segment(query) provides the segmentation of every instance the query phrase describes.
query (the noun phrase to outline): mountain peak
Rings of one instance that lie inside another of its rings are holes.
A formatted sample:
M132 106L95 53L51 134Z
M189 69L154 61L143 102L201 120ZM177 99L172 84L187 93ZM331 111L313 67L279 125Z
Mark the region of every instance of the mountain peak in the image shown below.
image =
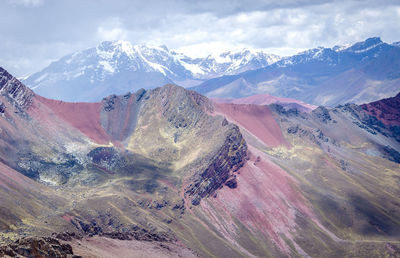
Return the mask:
M116 52L123 52L127 54L128 55L132 55L133 53L133 48L132 44L128 41L121 40L118 40L114 41L105 41L100 43L96 48L98 54L103 55L106 53L113 54ZM106 55L111 57L114 55Z
M246 48L213 55L206 58L192 58L168 49L165 45L157 46L146 44L132 44L128 41L123 40L103 41L95 47L73 53L62 58L43 70L28 77L23 81L37 93L46 97L69 101L96 101L108 94L114 93L118 94L144 87L151 88L161 86L167 83L175 83L185 86L194 86L199 84L204 80L220 76L235 74L264 67L278 61L280 57L268 54L262 50L250 49ZM78 88L81 94L76 94ZM73 91L70 85L75 88Z
M375 48L376 47L381 45L384 44L381 39L380 37L374 37L364 40L366 41L359 42L355 44L349 48L347 50L351 52L358 53L362 53L370 50Z

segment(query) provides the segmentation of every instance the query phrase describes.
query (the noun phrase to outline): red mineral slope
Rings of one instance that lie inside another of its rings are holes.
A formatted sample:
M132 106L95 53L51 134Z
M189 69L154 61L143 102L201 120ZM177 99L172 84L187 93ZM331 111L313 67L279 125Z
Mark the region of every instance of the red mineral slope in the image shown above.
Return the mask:
M288 108L296 108L300 111L305 112L309 112L318 107L304 102L293 99L287 98L283 98L272 96L268 94L258 94L260 95L255 95L247 97L236 99L214 99L214 101L222 103L243 104L265 105L276 104L280 104Z
M255 105L247 104L228 104L215 102L214 105L216 113L223 115L229 120L239 125L244 128L253 135L261 141L267 146L272 147L283 145L288 146L288 144L284 138L280 127L275 120L268 106Z
M53 121L55 116L60 118L74 128L75 128L95 142L101 144L105 144L109 142L109 136L102 127L100 121L100 112L102 107L102 103L71 103L49 99L36 95L35 97L33 110L34 108L41 110L35 114L41 114L43 120ZM30 110L31 114L36 112Z
M296 181L285 171L268 159L267 155L251 146L248 148L252 154L250 159L242 169L237 177L238 184L236 189L232 189L225 187L219 190L216 198L209 198L206 202L202 202L201 205L203 211L211 221L221 232L227 240L234 244L237 237L238 227L236 227L233 218L237 219L251 231L256 234L258 232L263 234L269 239L283 252L289 253L289 247L282 237L282 235L289 239L293 239L293 235L296 227L296 216L306 217L312 220L316 221L315 217L307 202L300 192L295 187ZM297 252L302 253L303 252L299 246L295 246ZM223 214L223 216L216 216L215 214Z
M369 113L370 115L374 116L382 122L387 125L400 125L400 93L398 93L395 97L384 99L366 104L362 105L361 107Z

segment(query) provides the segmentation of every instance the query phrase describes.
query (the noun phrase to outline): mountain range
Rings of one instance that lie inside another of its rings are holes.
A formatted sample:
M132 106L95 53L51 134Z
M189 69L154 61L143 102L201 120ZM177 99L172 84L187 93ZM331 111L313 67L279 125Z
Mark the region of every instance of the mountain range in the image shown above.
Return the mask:
M400 129L399 125L400 95L362 105L346 104L333 107L316 107L298 101L265 95L237 100L210 99L194 91L171 84L118 95L114 94L92 103L67 102L45 98L35 93L5 70L0 67L0 244L0 256L23 257L77 257L82 256L117 257L132 255L183 257L397 257L400 253L400 169Z
M279 97L296 99L310 104L334 106L347 103L365 103L393 96L400 90L400 50L398 42L390 44L382 42L380 38L370 38L350 46L336 46L332 48L319 47L288 57L280 57L260 51L246 49L222 53L218 55L204 58L192 58L170 50L166 46L156 47L141 45L132 45L126 41L103 42L96 47L70 54L51 64L43 70L32 75L23 81L37 93L46 97L67 101L82 102L100 101L104 96L111 94L122 94L142 88L148 89L171 83L187 87L209 97L218 98L241 98L259 94L269 94Z
M165 46L160 47L143 45L132 45L129 41L104 41L96 47L77 52L66 56L52 63L43 70L28 77L24 82L36 92L46 97L68 101L83 101L87 102L98 101L103 97L110 94L122 94L142 88L149 89L169 83L173 83L185 86L197 85L208 79L223 75L236 74L241 72L266 66L278 60L279 56L266 54L262 51L254 51L246 49L221 53L220 55L203 58L190 58L182 54L171 51Z
M400 49L397 44L389 44L382 42L380 38L370 38L362 42L358 42L352 46L328 48L321 47L309 50L290 57L286 57L266 67L249 71L236 75L224 76L206 81L200 85L190 88L208 96L222 98L236 98L265 93L281 97L292 98L316 105L323 105L334 106L347 103L356 103L360 104L393 96L400 91Z

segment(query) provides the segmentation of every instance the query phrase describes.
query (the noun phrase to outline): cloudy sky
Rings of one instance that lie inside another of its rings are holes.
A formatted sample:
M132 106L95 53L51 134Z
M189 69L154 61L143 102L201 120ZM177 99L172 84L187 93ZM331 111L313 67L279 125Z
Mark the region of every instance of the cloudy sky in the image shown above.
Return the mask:
M170 48L183 52L190 56L204 56L224 50L247 47L254 48L261 48L280 55L290 55L302 50L319 46L331 47L338 44L354 43L377 35L387 42L400 41L400 0L350 0L344 1L306 0L205 0L199 1L185 0L148 0L144 1L128 0L0 0L0 65L18 77L26 76L46 66L52 61L74 51L96 46L100 41L121 39L128 40L134 44L166 45Z

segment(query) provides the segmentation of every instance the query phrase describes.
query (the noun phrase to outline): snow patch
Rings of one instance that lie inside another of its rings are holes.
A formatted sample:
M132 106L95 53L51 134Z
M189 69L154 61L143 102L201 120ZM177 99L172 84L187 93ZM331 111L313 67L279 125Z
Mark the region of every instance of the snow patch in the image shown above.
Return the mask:
M191 74L198 75L202 75L206 74L205 71L200 68L199 65L194 64L190 64L183 61L180 61L180 62L184 67L185 69L190 71L191 72L193 73Z
M99 61L99 63L102 67L103 65L104 70L110 73L114 73L115 71L114 67L109 63L111 62L103 61Z
M376 44L371 46L364 49L352 51L355 53L357 53L357 54L366 52L374 48L375 48L380 45L385 44L382 42L380 42Z

